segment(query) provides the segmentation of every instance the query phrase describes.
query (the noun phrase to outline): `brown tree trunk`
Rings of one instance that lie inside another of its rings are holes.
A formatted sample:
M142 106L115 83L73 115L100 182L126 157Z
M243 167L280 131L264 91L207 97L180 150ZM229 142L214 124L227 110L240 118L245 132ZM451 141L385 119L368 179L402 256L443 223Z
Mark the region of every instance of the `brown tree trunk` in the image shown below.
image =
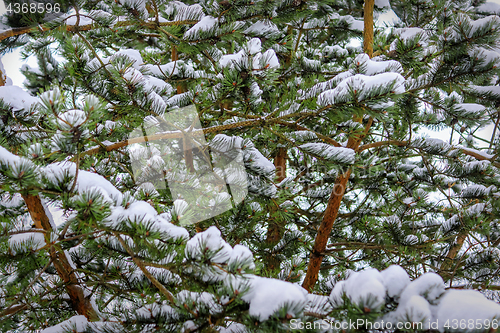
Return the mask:
M454 244L452 244L445 258L440 267L438 274L446 281L453 277L454 273L449 271L451 270L453 263L453 261L456 257L458 253L461 249L468 235L468 231L461 231L457 236Z
M171 59L172 61L176 61L180 58L178 58L178 53L176 47L173 45L172 44ZM185 91L184 87L180 84L179 83L176 87L177 91L177 94L181 94L181 93L185 92Z
M373 19L374 4L374 0L365 0L364 9L364 17L363 48L365 53L371 58L373 54L373 48L374 32L373 28L374 24Z
M69 296L73 308L79 315L83 315L90 321L95 321L99 320L99 316L92 305L89 298L86 298L76 275L67 258L65 253L61 250L51 246L49 253L55 268L60 278L64 281L66 290ZM43 206L40 196L36 195L23 194L22 196L27 206L29 212L34 223L37 228L46 230L46 242L50 245L49 235L50 235L49 231L52 231L52 226Z
M326 210L324 214L316 236L314 245L311 253L306 276L302 285L306 290L311 291L317 281L320 268L324 256L324 252L334 223L337 217L346 188L348 180L352 171L350 169L338 176L335 181L334 187L329 198ZM367 125L366 125L364 133L358 136L353 136L348 140L347 147L356 151L364 137L367 133L372 123L371 117ZM361 121L361 119L356 119L354 120Z
M334 223L337 217L340 206L344 195L351 170L349 170L338 176L328 202L326 210L316 236L314 245L311 253L307 271L302 287L310 292L317 281L321 264L324 257L324 252ZM364 52L371 57L373 52L373 16L374 0L366 0L364 8ZM355 135L348 139L347 147L357 151L361 142L368 132L372 123L372 118L370 118L368 123L365 128L364 132L360 135ZM362 122L362 117L353 116L353 121Z
M283 221L278 221L270 218L270 221L266 237L266 242L269 246L276 245L281 239L283 237L285 224ZM274 163L276 170L276 177L275 181L278 183L282 181L286 178L286 169L287 149L283 147L279 147L277 151L276 155L274 159ZM276 259L272 252L267 258L267 268L271 271L279 267L280 261ZM272 207L270 210L270 215L277 211L280 207Z
M5 72L4 74L1 70L0 72L0 86L4 86L6 82L6 77Z

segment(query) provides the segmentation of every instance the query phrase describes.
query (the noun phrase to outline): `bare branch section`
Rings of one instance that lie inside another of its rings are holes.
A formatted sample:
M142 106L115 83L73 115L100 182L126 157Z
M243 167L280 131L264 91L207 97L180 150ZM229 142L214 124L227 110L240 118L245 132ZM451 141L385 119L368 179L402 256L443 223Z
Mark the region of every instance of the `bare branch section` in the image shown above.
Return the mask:
M123 21L115 23L111 28L115 28L128 26L135 25L139 25L144 28L154 29L160 26L176 26L181 25L194 24L198 23L198 20L182 20L184 21L165 22L161 22L157 24L156 22L141 22ZM8 38L30 33L40 32L44 32L53 29L43 25L39 26L31 27L22 27L10 29L0 33L0 41L4 40ZM95 24L89 24L87 25L67 25L64 27L59 27L56 29L64 29L69 32L86 31L94 29L99 26Z
M66 290L70 298L71 303L74 309L79 315L83 315L90 321L95 321L99 320L99 316L90 301L90 299L85 297L83 288L81 287L77 277L67 258L65 253L61 250L51 246L49 253L50 253L50 257L59 276L66 285ZM31 217L37 228L43 229L47 231L52 231L52 226L43 206L39 195L29 195L22 195ZM46 240L47 244L50 244L49 235L51 233L46 233Z
M458 147L453 149L458 149L464 154L473 157L478 160L481 161L485 160L491 162L492 165L500 169L500 162L496 162L497 156L489 157L480 153L480 152L466 148ZM385 141L380 141L368 144L363 145L358 148L357 151L360 152L367 149L375 148L389 145L402 146L400 147L406 146L410 143L408 141L389 140Z
M248 120L236 123L211 127L203 129L194 130L190 133L194 136L202 134L217 133L221 133L227 130L239 128L268 125L278 124L298 130L307 130L316 133L308 128L293 123L289 123L282 120L282 118L277 118L269 119L257 118L252 120ZM174 131L172 132L160 133L148 136L139 137L114 143L106 146L92 148L85 151L80 155L94 155L103 152L109 152L137 143L143 143L147 141L155 141L165 139L183 138L184 134L180 131ZM336 147L340 147L341 145L336 140L317 134L319 138L328 143Z
M128 246L118 233L115 232L114 235L120 243L130 256L135 264L139 267L148 280L155 286L156 286L161 293L172 303L170 304L175 304L175 300L172 294L148 271L144 263L138 258L134 254L134 253Z

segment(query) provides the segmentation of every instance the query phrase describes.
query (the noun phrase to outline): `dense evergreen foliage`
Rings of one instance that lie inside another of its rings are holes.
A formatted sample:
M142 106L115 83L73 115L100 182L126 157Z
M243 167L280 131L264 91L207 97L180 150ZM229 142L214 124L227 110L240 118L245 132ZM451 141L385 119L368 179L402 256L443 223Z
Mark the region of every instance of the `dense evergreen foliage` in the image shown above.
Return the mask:
M37 59L39 68L23 67L25 88L13 86L1 67L0 115L0 332L85 332L243 332L328 331L323 324L357 320L424 323L423 329L453 329L445 320L472 318L478 331L500 318L500 306L483 298L479 292L448 290L444 288L495 290L500 286L499 138L500 108L499 66L500 6L482 1L411 0L391 1L330 0L233 0L217 1L121 0L74 1L66 14L35 27L16 17L16 27L0 33L4 52L16 48ZM220 188L200 181L200 172L211 173L210 164L231 195L220 195ZM390 27L375 27L371 17L392 10L398 17ZM233 176L224 161L229 157L243 166L244 179ZM189 188L194 197L176 194L173 184ZM467 312L468 299L485 311Z

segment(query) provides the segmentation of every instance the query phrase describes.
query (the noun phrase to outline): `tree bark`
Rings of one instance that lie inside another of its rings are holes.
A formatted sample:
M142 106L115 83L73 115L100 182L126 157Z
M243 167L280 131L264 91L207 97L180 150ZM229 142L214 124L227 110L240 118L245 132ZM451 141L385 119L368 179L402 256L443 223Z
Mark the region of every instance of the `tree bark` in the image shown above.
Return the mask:
M4 86L6 83L6 77L5 72L4 74L1 70L0 72L0 86Z
M446 281L453 277L454 273L449 271L453 265L453 261L456 257L458 253L461 249L468 235L468 231L461 231L457 236L455 240L454 244L452 244L445 258L440 267L438 274Z
M302 287L310 292L317 281L322 261L324 257L327 243L334 223L338 215L338 214L351 172L350 169L337 177L327 205L327 207L317 233L311 254L306 275ZM362 140L367 133L372 123L371 117L362 135L350 137L347 144L347 147L357 151ZM361 121L361 119L357 119L356 120Z
M99 320L99 316L92 305L89 298L85 297L83 289L80 284L76 275L67 258L65 253L61 250L51 246L49 253L59 277L66 283L66 290L70 298L70 301L74 309L79 315L83 315L90 321L95 321ZM26 204L32 219L36 227L48 231L52 231L52 226L43 206L40 196L36 195L23 194L22 196ZM46 232L46 240L47 244L50 244L50 232Z
M178 52L175 45L172 45L171 58L172 61L176 61L179 59L178 56ZM185 90L183 86L179 84L176 86L177 92L177 94L181 94L181 93L185 92Z
M365 53L371 58L373 54L373 48L374 32L373 28L374 24L373 19L374 4L374 0L365 0L364 9L364 17L363 48Z
M328 240L334 223L337 217L340 206L344 195L351 170L348 171L338 176L335 182L332 192L328 201L326 210L318 230L310 257L307 272L302 287L310 292L314 287L317 281L321 265ZM373 18L374 0L366 0L364 8L364 43L363 41L364 52L371 57L373 53ZM347 147L357 151L361 142L368 132L372 123L372 118L370 118L365 128L364 132L360 135L355 135L348 139ZM361 123L363 118L354 116L354 120Z
M266 243L270 246L277 244L281 239L284 233L285 222L272 219L270 221L266 237ZM274 159L274 163L276 170L276 177L275 181L278 183L282 181L286 178L286 170L287 148L281 147L277 149L276 155ZM271 271L279 267L280 261L276 259L274 255L270 253L267 258L267 268ZM270 211L271 215L272 214L277 211L280 207L273 207Z

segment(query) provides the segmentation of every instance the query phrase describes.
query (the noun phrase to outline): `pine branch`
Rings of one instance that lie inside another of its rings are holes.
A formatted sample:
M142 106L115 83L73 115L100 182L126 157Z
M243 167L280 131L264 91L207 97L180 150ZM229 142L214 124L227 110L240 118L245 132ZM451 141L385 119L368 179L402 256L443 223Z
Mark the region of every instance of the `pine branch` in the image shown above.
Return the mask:
M380 141L368 144L363 145L358 148L357 151L358 152L365 151L363 150L374 148L383 146L388 145L405 146L409 143L407 141L389 140L385 141Z
M109 145L104 148L100 147L90 149L80 154L83 156L94 155L101 152L110 152L135 143L143 143L147 141L155 141L165 139L181 138L185 135L180 131L175 131L175 132L155 134L150 136L133 138L129 140L126 140ZM221 133L231 129L249 127L268 125L278 123L280 119L271 119L267 120L263 118L257 118L253 120L249 120L231 124L215 126L203 129L194 130L190 133L194 136L211 133Z
M492 165L500 169L500 162L496 162L497 155L489 158L481 154L467 148L459 147L452 147L451 150L458 149L464 154L475 158L480 161L484 161L483 160L491 162ZM409 145L407 141L391 140L385 141L380 141L360 146L357 150L358 153L367 149L379 147L387 145L405 146Z
M124 21L118 22L111 27L111 29L115 29L119 27L124 27L138 25L143 28L151 29L152 30L156 30L160 27L164 27L186 25L193 25L199 22L198 20L181 20L183 21L165 22L161 22L158 24L155 22L151 22L145 21L141 22L133 21ZM35 27L18 27L7 30L0 33L0 41L13 37L21 35L39 32L44 32L49 31L54 29L54 27L50 27L46 25L39 25ZM99 28L99 25L95 24L88 24L86 25L65 25L64 31L71 32L88 31ZM61 27L57 27L57 29L61 29Z
M130 256L133 261L140 269L146 277L170 302L173 306L175 304L175 300L172 294L149 272L142 261L138 258L135 255L125 242L117 232L113 232L114 235Z
M0 317L11 314L15 313L24 309L27 305L14 306L24 297L26 297L26 295L31 288L38 280L41 276L53 262L52 257L47 264L40 271L37 275L24 290L15 300L10 306L0 313Z

